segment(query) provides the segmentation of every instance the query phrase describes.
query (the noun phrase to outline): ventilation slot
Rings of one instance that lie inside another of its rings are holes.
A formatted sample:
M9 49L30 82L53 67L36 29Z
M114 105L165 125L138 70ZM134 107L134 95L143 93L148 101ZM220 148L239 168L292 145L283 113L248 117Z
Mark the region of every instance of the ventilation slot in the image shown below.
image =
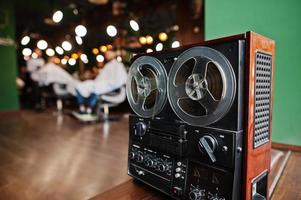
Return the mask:
M272 56L270 55L258 52L256 54L256 71L255 94L255 112L254 121L255 119L254 126L254 149L268 142L270 137L269 135L270 123L270 104L271 80L271 76Z

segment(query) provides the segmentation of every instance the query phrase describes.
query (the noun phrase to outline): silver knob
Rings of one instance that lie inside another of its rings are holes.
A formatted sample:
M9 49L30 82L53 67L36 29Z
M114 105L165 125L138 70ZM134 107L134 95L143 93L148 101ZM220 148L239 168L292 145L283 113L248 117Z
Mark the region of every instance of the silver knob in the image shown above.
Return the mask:
M182 175L180 173L176 173L175 176L175 178L178 178Z
M145 161L145 165L149 167L153 167L154 166L154 162L151 158L147 158Z
M158 166L158 170L161 172L165 172L166 170L166 165L162 163L161 162Z
M140 153L142 152L138 153L136 157L136 161L141 163L142 161L143 163L144 158L142 153Z
M135 129L135 135L139 136L141 137L145 135L147 128L146 124L142 122L138 122L137 124L136 122Z
M205 194L205 190L195 189L193 189L189 194L189 196L190 200L204 200L205 196L206 196Z
M130 159L134 159L135 157L135 153L134 152L130 152L129 155Z
M216 150L218 143L217 145L216 139L212 136L208 135L204 135L206 136L201 137L198 143L199 148L201 152L206 153L208 153L207 154L213 163L216 162L216 158L214 154L215 149Z

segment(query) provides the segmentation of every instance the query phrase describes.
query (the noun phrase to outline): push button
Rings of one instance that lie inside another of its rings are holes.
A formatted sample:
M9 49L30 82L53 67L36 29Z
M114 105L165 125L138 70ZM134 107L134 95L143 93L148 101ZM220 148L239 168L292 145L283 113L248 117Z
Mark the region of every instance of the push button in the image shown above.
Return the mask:
M182 175L180 173L176 173L175 176L175 178L178 178Z
M178 196L182 195L182 189L178 187L173 187L172 192L174 195Z

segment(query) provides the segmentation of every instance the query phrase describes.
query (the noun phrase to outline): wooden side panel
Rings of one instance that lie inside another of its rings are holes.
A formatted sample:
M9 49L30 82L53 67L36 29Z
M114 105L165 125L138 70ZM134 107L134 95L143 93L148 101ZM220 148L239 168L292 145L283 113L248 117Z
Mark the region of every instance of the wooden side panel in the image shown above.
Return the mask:
M245 149L244 172L244 200L251 200L252 190L252 180L258 176L265 171L270 170L271 150L271 130L273 99L273 88L274 66L274 54L275 44L273 40L267 38L253 32L247 32L247 51L246 62L248 66L247 81L248 79L247 90L247 104L246 129L247 131L245 139ZM255 87L255 83L256 79L255 74L256 70L255 55L257 51L263 52L272 55L271 83L270 110L270 127L269 142L255 149L254 148L254 129Z

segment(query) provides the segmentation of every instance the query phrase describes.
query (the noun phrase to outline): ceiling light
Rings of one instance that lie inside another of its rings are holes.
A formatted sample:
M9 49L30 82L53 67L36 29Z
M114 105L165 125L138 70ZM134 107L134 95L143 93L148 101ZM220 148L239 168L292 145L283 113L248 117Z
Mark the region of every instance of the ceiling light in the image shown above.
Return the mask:
M160 41L164 42L165 41L168 39L168 35L164 32L160 32L162 33L159 33L159 37Z
M70 58L68 61L68 64L72 66L76 64L76 60L74 58Z
M153 39L152 36L148 36L150 35L146 36L146 43L148 44L152 44L153 43Z
M28 36L24 36L21 41L22 46L23 45L27 45L30 41L30 37Z
M103 62L104 60L104 56L102 55L97 55L96 58L97 62Z
M86 54L81 54L80 57L81 60L84 61L88 59Z
M198 33L200 32L200 27L199 26L195 26L193 29L193 33L197 34Z
M53 49L49 48L46 50L46 55L49 56L54 56L55 55L55 51Z
M103 44L100 48L100 51L104 53L107 51L107 47L104 45Z
M176 48L180 47L180 42L178 41L174 41L171 46L172 48Z
M58 23L62 20L63 16L63 15L62 11L58 10L55 12L54 13L52 17L53 22Z
M108 44L107 47L108 50L110 50L114 47L110 44Z
M88 62L88 58L86 54L82 54L81 53L80 58L83 62L83 63L87 64Z
M131 27L134 31L138 31L139 29L139 24L134 20L130 20L130 25Z
M147 39L146 41L146 37L142 36L140 37L139 38L139 42L144 45L145 43L146 45Z
M62 48L66 51L70 51L72 48L72 46L70 42L66 41L65 40L62 44Z
M97 5L104 5L108 3L108 0L88 0L89 2Z
M178 31L179 30L179 26L177 24L173 26L170 28L174 31Z
M78 15L79 13L78 9L74 8L73 11L74 16L75 15Z
M106 30L107 34L111 37L115 37L117 34L117 30L115 26L111 25L107 26Z
M32 50L28 48L24 48L22 51L22 54L25 56L30 56L32 52Z
M81 37L79 36L75 36L75 39L78 45L82 45L83 41Z
M32 56L33 60L34 59L38 58L38 54L34 52L33 52L31 56Z
M149 53L153 52L153 50L151 49L147 49L146 52Z
M75 29L76 36L77 35L81 37L83 37L87 34L87 30L86 27L82 25L78 25Z
M63 58L62 60L61 58L61 64L66 65L67 63L67 59Z
M44 50L48 47L48 43L44 40L39 40L37 43L37 47L42 50Z
M99 52L99 50L97 48L93 48L92 51L93 54L97 55Z
M56 54L63 55L64 51L61 47L57 46L55 49L55 51L58 53Z
M77 53L72 53L71 57L75 59L78 59L79 57Z
M155 48L157 52L158 51L161 51L163 48L163 44L162 43L158 43Z

